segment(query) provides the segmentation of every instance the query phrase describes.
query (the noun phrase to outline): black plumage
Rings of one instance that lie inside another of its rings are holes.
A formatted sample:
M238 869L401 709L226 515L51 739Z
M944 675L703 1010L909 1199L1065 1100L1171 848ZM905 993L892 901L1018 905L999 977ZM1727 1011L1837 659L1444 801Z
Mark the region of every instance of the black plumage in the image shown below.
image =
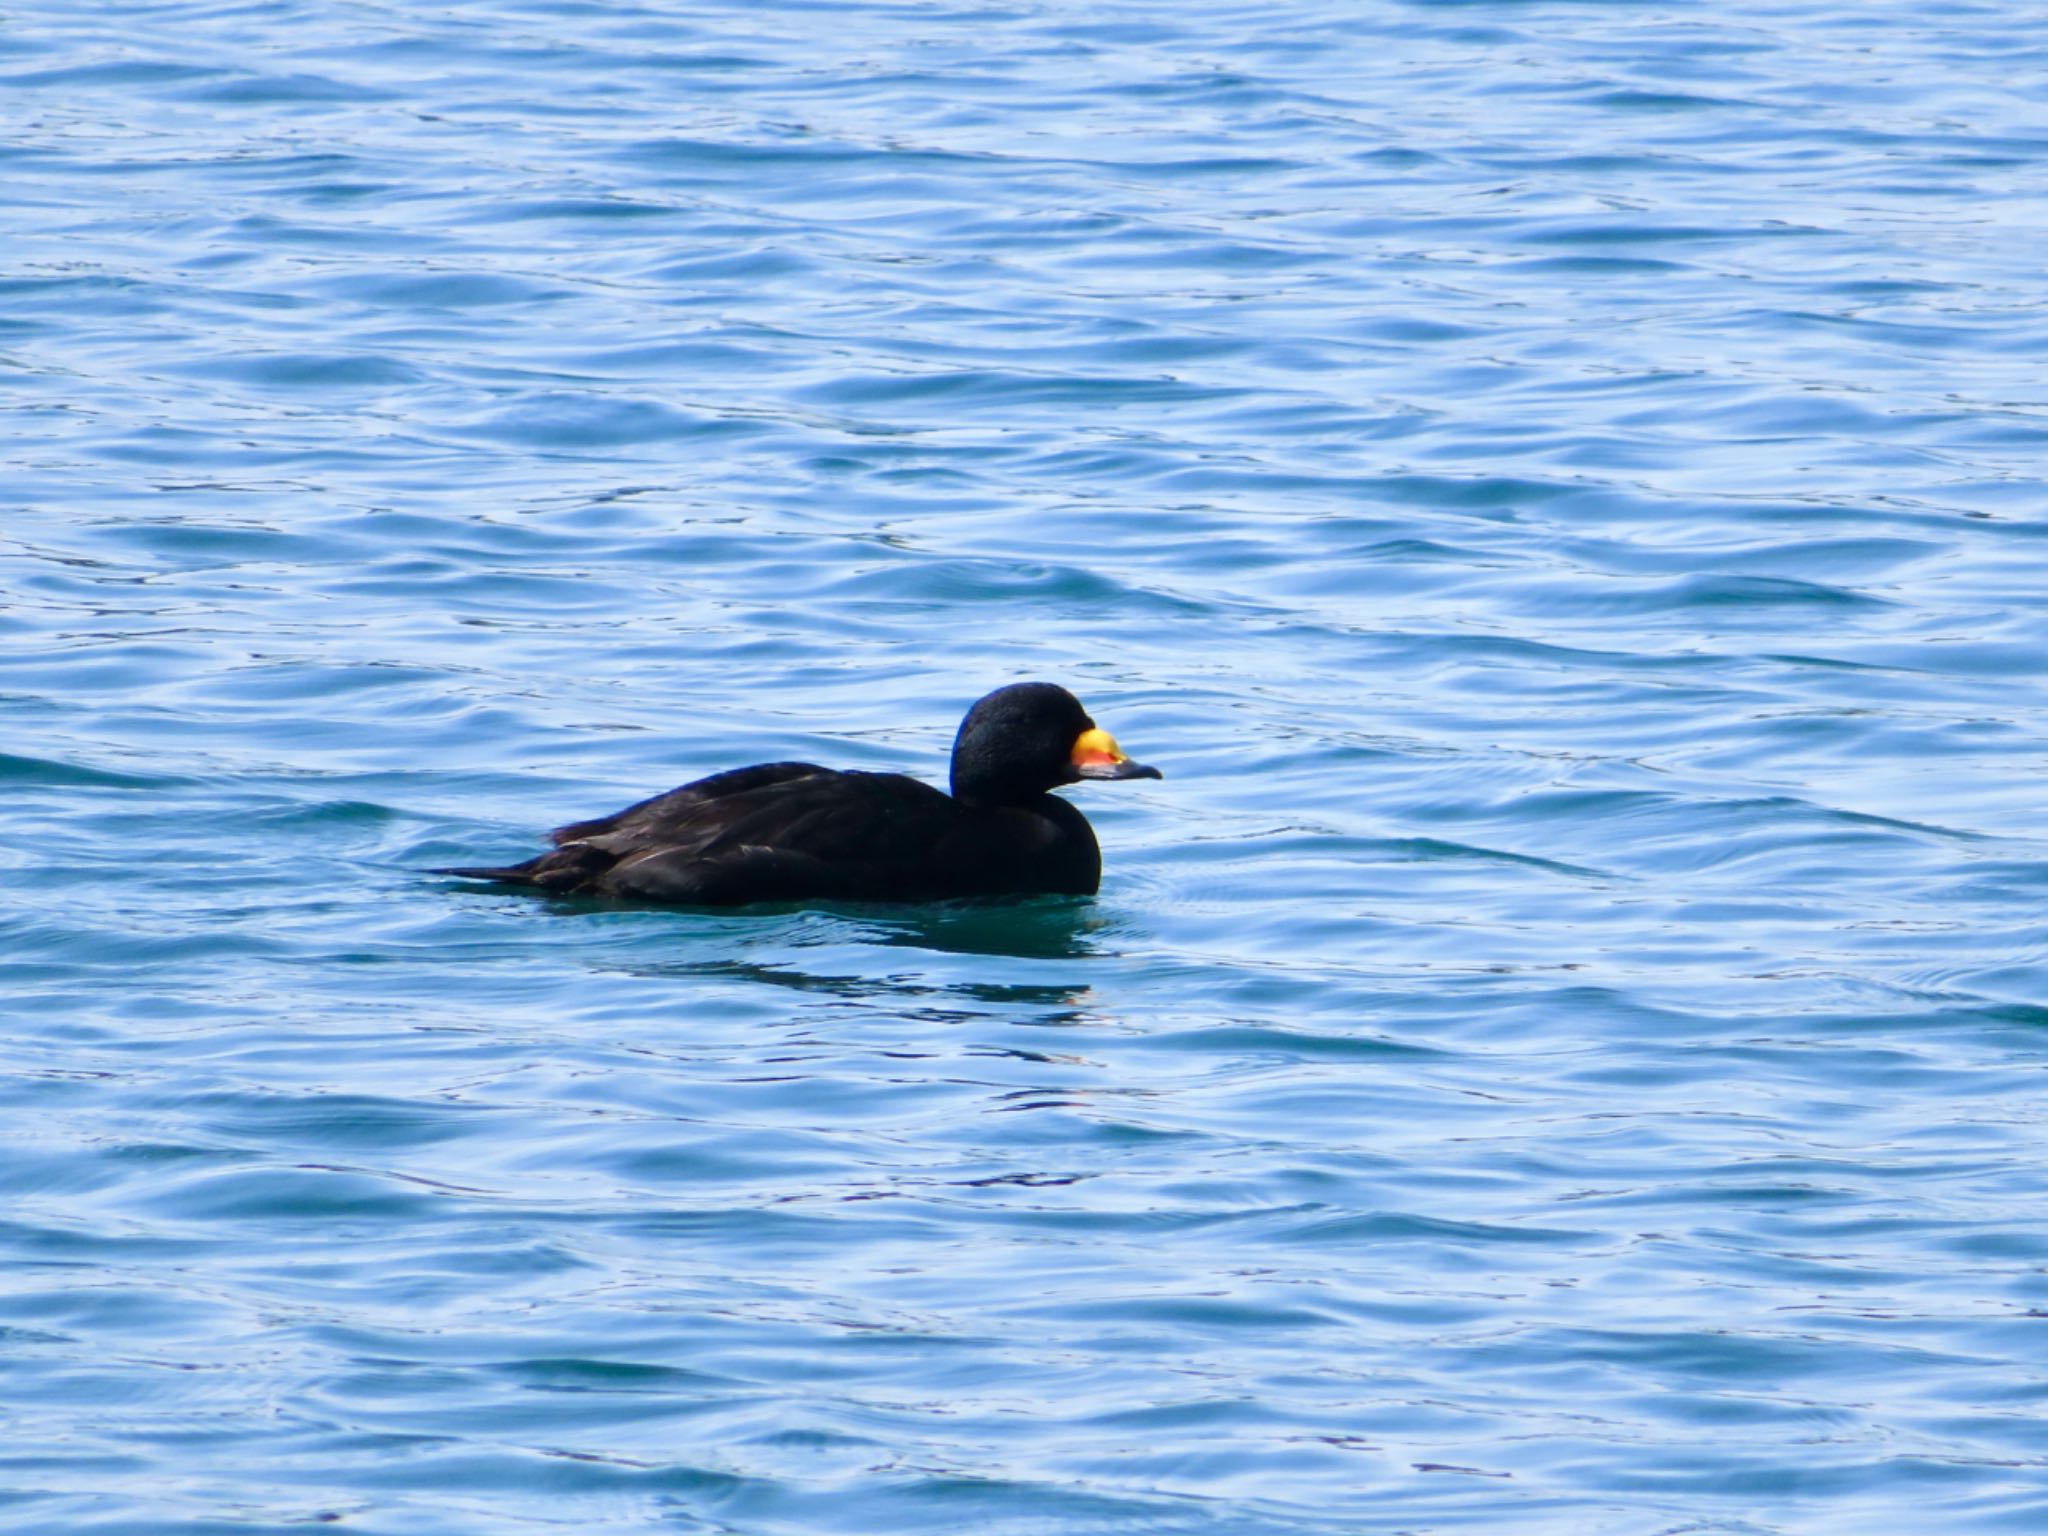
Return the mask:
M515 866L434 871L556 893L713 906L817 900L913 902L1012 894L1094 894L1100 882L1100 853L1092 828L1078 809L1048 791L1084 778L1159 778L1159 771L1130 761L1067 690L1044 682L999 688L973 705L954 740L949 794L902 774L836 770L798 762L762 764L715 774L602 817L555 829L552 850Z

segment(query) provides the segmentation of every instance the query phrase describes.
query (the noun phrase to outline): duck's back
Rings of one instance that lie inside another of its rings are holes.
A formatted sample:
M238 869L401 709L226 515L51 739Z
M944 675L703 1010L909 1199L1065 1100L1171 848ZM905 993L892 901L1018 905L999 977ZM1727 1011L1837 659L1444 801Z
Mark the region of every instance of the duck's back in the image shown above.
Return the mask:
M922 782L900 774L834 770L804 763L773 763L722 772L599 818L562 827L551 834L556 848L522 865L458 873L539 887L550 892L705 905L821 899L911 901L1006 893L1094 893L1100 879L1099 850L1084 817L1064 801L1050 795L1023 809L967 805Z

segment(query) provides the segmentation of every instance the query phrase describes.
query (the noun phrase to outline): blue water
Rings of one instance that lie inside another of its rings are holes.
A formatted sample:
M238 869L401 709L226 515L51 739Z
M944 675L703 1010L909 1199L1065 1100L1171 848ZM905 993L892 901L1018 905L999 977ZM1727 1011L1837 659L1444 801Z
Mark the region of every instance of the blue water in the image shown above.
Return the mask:
M0 28L0 1084L0 1529L41 1533L976 1533L980 1536L2037 1532L2048 1528L2048 342L2048 13L2037 7L1036 0L838 3L25 3ZM710 914L542 904L426 878L422 866L525 856L542 830L722 767L789 756L937 776L966 702L1019 676L1064 681L1164 782L1077 788L1107 852L1101 897L981 908Z

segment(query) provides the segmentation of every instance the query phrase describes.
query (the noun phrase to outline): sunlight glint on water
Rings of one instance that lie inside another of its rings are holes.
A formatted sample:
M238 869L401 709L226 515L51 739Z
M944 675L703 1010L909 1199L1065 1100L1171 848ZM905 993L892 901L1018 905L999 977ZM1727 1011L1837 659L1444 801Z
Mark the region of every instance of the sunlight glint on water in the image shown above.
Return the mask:
M292 7L15 7L0 35L0 777L3 1529L102 1533L983 1532L985 1536L2032 1532L2048 1506L2044 1397L2044 581L2041 27L2023 10L1553 4ZM1015 677L1066 682L1164 782L1075 789L1106 849L1102 896L975 908L715 914L537 903L422 877L423 867L526 856L546 828L734 764L794 757L937 778L964 705Z

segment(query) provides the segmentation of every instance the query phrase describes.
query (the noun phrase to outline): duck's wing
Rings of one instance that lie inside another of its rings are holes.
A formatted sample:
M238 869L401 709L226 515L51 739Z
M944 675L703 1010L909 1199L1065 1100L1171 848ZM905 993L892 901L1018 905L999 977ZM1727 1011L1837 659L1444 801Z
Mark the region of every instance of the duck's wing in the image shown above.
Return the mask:
M658 848L700 844L712 836L737 805L752 796L773 792L778 785L816 778L828 781L840 776L834 771L807 763L785 762L756 765L718 773L640 801L612 814L559 827L549 834L553 849L531 859L508 866L443 868L431 872L468 878L534 886L558 893L589 891L622 859Z
M717 856L743 848L767 849L811 859L850 865L913 860L956 823L960 808L947 795L919 781L900 774L829 770L802 765L767 765L779 769L802 769L737 784L707 796L694 785L621 813L617 819L560 843L591 843L623 860L654 851L697 857Z
M631 840L658 835L664 825L685 822L703 807L778 784L813 777L832 779L844 777L836 771L801 762L776 762L723 771L635 803L615 813L555 828L548 836L555 845L615 835Z
M908 888L958 823L961 808L940 790L900 774L820 771L754 785L738 792L664 813L650 836L621 849L616 832L561 847L560 856L580 847L603 849L617 859L590 888L605 894L640 899L709 904L911 894Z
M828 769L803 763L778 763L733 770L671 790L607 816L564 826L552 834L556 847L525 863L504 868L451 870L446 873L539 887L550 892L714 905L841 896L908 897L924 890L935 854L944 872L961 858L939 852L958 831L962 808L943 792L905 775Z

